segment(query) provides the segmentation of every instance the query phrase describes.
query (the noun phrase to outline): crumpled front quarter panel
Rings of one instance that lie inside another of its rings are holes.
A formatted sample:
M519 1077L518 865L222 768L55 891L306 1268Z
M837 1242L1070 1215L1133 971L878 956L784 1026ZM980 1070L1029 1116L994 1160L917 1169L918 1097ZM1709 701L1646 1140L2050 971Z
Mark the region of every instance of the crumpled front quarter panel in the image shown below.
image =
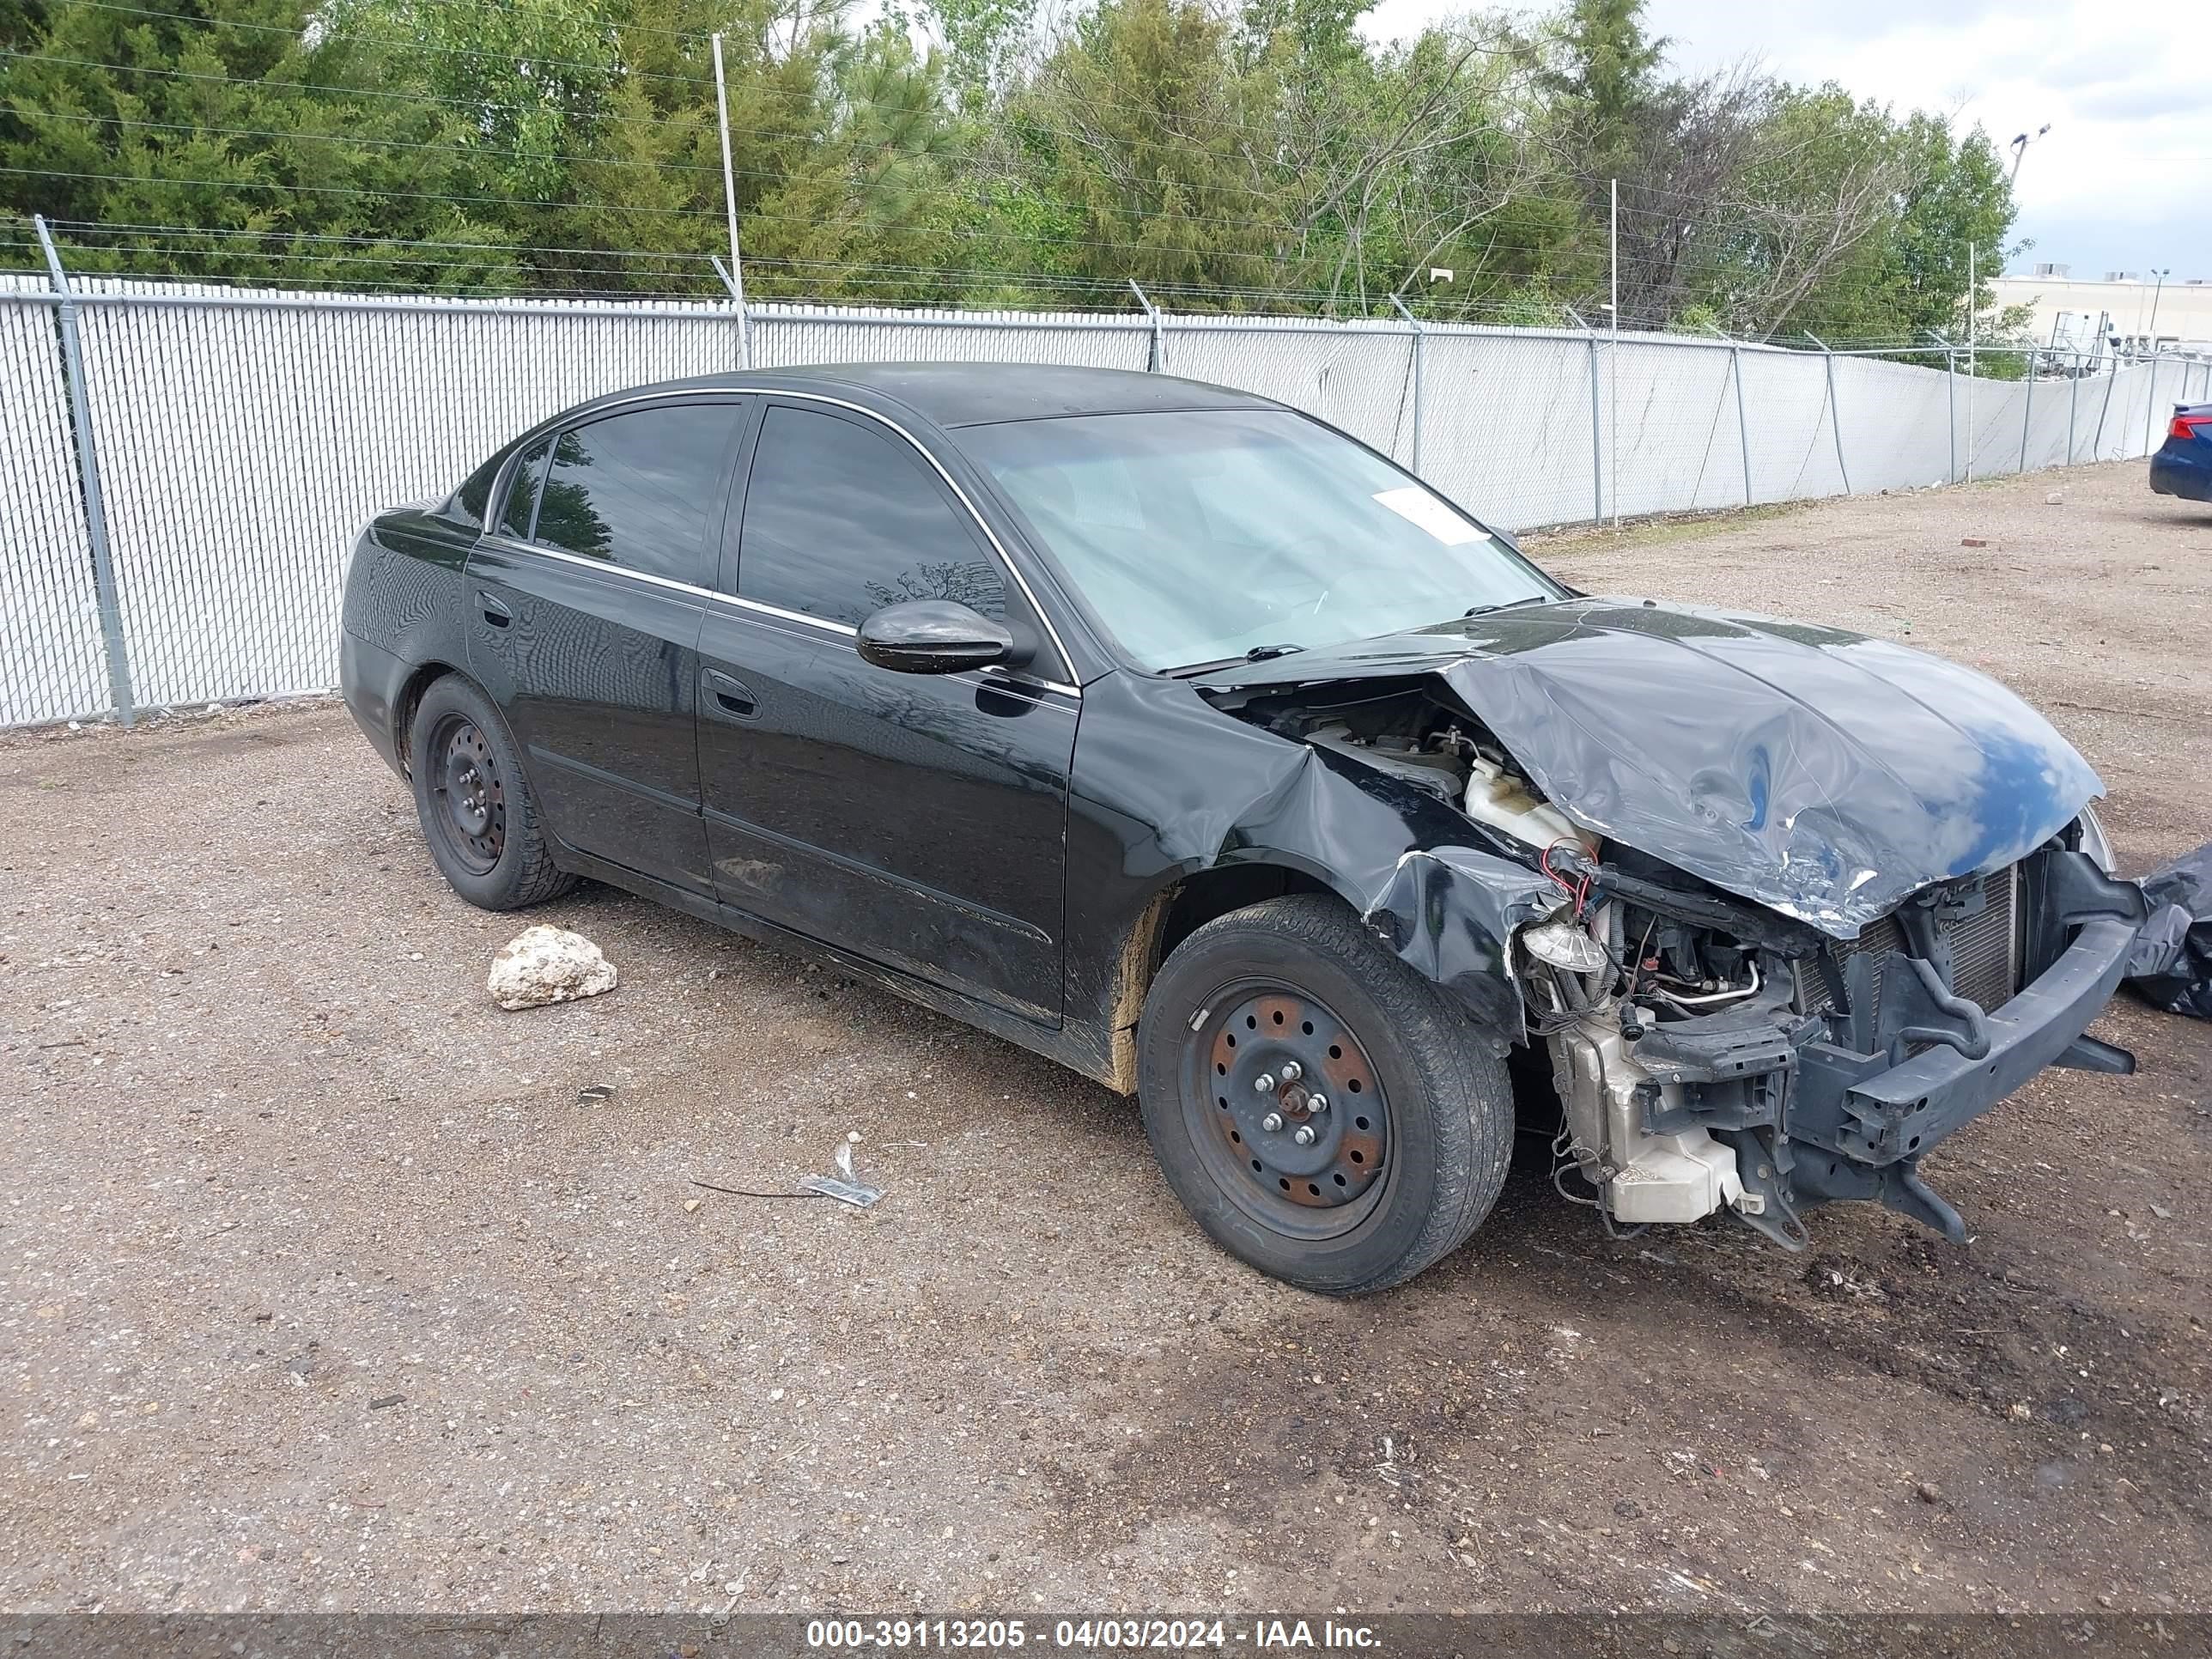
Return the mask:
M1212 708L1188 684L1113 674L1086 687L1070 799L1070 1006L1097 1006L1105 994L1112 942L1125 937L1145 903L1178 878L1237 863L1275 866L1313 876L1353 906L1395 952L1506 1037L1520 1035L1522 1012L1507 956L1511 929L1559 906L1561 889L1527 865L1476 844L1483 833L1431 794L1357 762L1268 732Z

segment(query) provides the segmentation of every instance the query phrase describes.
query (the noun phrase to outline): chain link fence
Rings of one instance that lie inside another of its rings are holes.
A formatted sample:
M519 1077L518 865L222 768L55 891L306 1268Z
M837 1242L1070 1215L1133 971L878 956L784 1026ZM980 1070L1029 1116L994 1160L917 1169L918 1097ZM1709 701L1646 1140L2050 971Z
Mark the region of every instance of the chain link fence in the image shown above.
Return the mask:
M579 400L629 385L740 368L744 346L732 307L698 302L496 301L274 293L137 281L0 275L0 726L320 690L334 683L343 561L362 523L392 503L441 495L514 432ZM1064 363L1170 373L1261 392L1340 426L1504 529L1881 489L2149 453L2174 402L2212 398L2212 363L2172 357L2116 367L2037 350L2014 380L1965 374L1964 349L1860 356L1668 336L1289 319L925 312L763 304L746 313L759 367L906 360ZM72 367L85 391L82 427L69 395Z

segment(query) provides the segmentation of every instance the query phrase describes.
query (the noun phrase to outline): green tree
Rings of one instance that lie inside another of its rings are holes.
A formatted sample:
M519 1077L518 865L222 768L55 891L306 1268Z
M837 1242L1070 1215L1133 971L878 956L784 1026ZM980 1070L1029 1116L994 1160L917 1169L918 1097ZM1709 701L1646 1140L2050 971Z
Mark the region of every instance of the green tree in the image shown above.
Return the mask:
M1039 270L1167 288L1264 289L1269 282L1283 217L1253 160L1252 141L1266 131L1266 70L1242 76L1232 62L1231 26L1200 0L1105 0L1013 97L1031 184L1050 190L1065 205L1068 237L1040 234L1024 254Z
M1645 124L1669 40L1648 34L1644 24L1645 0L1572 0L1554 29L1556 58L1540 82L1554 101L1554 114L1577 143L1588 179L1618 177L1634 149L1639 131Z
M306 32L307 9L295 0L239 0L206 21L57 0L30 22L25 53L0 59L0 174L15 210L105 228L79 234L70 262L80 269L157 270L241 280L292 279L433 288L459 286L507 273L498 225L466 202L436 199L467 194L462 123L440 106L377 94L389 66L376 42Z
M1362 37L1360 0L1108 0L1070 12L1024 0L900 0L862 26L850 0L0 0L0 206L58 219L78 269L419 290L720 294L707 261L727 240L709 34L721 33L749 294L989 303L1127 304L1129 277L1173 306L1389 315L1401 299L1434 316L1555 322L1604 301L1610 282L1610 183L1621 183L1619 275L1625 323L1887 338L1957 325L1966 313L1966 250L1996 273L2014 211L1998 157L1982 134L1749 72L1675 76L1639 0L1574 0L1534 26L1474 15L1383 45Z

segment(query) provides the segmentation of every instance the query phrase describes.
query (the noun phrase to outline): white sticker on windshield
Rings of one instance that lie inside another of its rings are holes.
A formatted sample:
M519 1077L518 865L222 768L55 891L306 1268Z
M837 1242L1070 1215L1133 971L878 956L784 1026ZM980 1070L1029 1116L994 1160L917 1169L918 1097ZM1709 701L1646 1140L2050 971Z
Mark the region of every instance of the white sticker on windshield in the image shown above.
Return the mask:
M1427 532L1444 545L1452 546L1480 538L1485 532L1418 484L1376 493L1371 499Z

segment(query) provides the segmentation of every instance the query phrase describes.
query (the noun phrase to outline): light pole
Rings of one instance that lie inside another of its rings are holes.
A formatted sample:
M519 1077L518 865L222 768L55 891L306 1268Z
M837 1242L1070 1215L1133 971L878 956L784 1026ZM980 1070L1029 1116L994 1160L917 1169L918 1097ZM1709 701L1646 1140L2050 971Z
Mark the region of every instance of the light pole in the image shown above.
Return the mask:
M732 159L720 32L710 36L717 100L717 111L730 258L727 281L736 305L741 368L750 370L753 367L749 317L745 307L740 252L738 216L734 194Z
M2154 268L2152 273L2155 279L2153 301L2148 324L2145 332L2146 343L2152 351L2155 352L2155 323L2164 277L2171 273L2171 267L2161 269Z
M2027 147L2033 143L2045 136L2051 131L2051 125L2046 123L2033 135L2024 132L2015 136L2008 146L2014 154L2008 178L2008 189L2015 179Z

